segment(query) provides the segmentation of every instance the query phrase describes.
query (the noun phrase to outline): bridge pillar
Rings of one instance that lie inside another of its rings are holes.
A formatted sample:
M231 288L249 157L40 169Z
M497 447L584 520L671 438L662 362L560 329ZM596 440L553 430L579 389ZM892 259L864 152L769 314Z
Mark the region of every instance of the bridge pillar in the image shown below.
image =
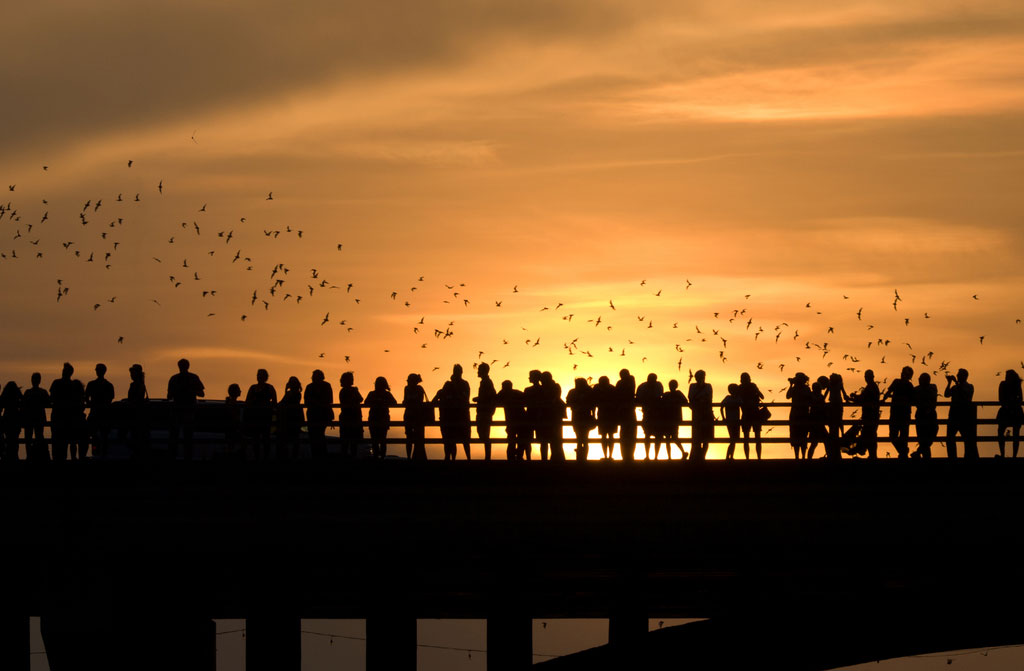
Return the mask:
M366 671L415 671L417 663L417 621L415 617L403 615L377 615L366 618Z
M526 615L512 614L493 615L487 619L486 633L487 667L488 671L521 671L532 667L533 659L532 618Z
M637 610L614 611L609 618L608 643L611 648L630 648L643 641L649 630L648 619L644 612Z
M29 616L5 613L0 616L0 669L10 669L16 671L28 671L30 667L30 647Z
M246 619L246 642L245 646L246 662L246 671L301 671L301 620L298 616L270 614L259 614Z

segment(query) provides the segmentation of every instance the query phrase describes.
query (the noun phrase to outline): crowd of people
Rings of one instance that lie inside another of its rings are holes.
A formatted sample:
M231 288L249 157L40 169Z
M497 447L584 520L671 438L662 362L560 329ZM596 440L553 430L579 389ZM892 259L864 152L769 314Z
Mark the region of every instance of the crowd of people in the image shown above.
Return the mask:
M426 426L438 425L445 460L456 460L460 443L468 460L473 426L484 449L484 460L491 460L496 410L503 409L506 460L531 460L536 445L541 460L565 461L564 423L568 419L575 437L575 460L588 460L592 431L597 430L602 458L611 459L617 442L622 460L633 461L640 446L644 459L658 459L663 446L670 460L676 445L683 460L704 461L718 425L729 433L725 459L732 459L741 439L745 458L762 457L762 429L772 416L764 396L746 372L717 405L704 371L695 372L685 394L674 379L665 387L654 372L641 384L624 368L614 384L604 375L593 385L579 377L565 396L550 372L530 371L526 388L519 390L507 379L496 389L486 362L475 368L479 383L474 396L459 364L441 388L430 397L417 373L408 375L400 404L385 377L378 377L364 398L350 372L341 374L337 398L323 371L315 369L305 387L296 376L289 377L280 398L265 369L259 369L243 399L241 385L230 384L218 427L227 454L259 460L297 458L306 450L315 461L327 458L327 430L337 424L342 456L355 458L368 428L371 457L386 457L392 408L401 408L406 458L426 460ZM23 443L29 460L68 460L108 456L112 430L120 430L134 458L149 455L155 423L142 365L131 365L128 395L118 403L104 363L95 365L96 378L85 384L74 378L74 367L65 363L60 377L44 390L40 372L31 375L31 386L23 391L15 381L8 381L0 392L0 460L17 460ZM811 459L820 444L827 459L841 459L844 454L877 459L882 406L889 402L888 437L899 458L929 458L939 430L939 390L928 373L921 373L915 386L910 366L882 392L871 369L864 372L864 387L847 394L841 374L819 377L812 383L805 373L795 373L787 388L789 441L796 459ZM205 386L184 358L167 384L166 407L167 454L192 460L199 399L205 397ZM977 458L977 408L967 371L961 368L955 376L948 374L942 396L950 401L945 436L947 458L958 457L957 438L964 443L963 458ZM999 384L997 421L999 455L1006 456L1006 437L1012 438L1012 456L1017 457L1024 414L1021 377L1011 368ZM689 452L680 435L685 407L690 412ZM911 452L910 424L915 426L916 451ZM49 438L44 434L49 409Z

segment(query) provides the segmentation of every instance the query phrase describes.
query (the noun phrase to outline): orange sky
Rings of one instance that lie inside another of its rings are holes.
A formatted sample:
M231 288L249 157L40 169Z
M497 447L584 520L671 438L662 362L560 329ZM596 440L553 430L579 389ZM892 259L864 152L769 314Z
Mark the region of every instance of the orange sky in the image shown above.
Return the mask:
M530 367L551 369L567 389L573 375L658 372L664 380L703 367L719 393L745 369L765 388L777 390L791 372L844 372L852 390L868 365L884 379L912 360L972 369L980 395L993 396L998 371L1021 365L1019 274L1024 146L1024 11L1017 3L725 3L455 2L378 6L363 3L231 4L43 3L10 11L0 83L5 94L0 171L19 220L0 219L0 275L4 279L2 378L25 382L33 369L52 379L67 358L87 377L94 361L105 360L121 393L129 364L142 361L158 396L178 356L188 356L215 398L234 380L247 385L262 364L276 384L321 366L332 380L350 368L364 389L381 373L397 388L410 370L437 388L455 362L495 361L495 377L523 384ZM276 263L289 269L276 296L269 294ZM58 278L70 293L57 304ZM893 311L894 289L905 299Z

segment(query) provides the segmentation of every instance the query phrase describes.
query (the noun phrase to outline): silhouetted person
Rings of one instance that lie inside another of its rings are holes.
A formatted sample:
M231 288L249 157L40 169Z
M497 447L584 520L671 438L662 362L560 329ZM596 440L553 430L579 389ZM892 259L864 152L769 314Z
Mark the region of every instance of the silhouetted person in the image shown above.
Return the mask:
M304 403L306 407L306 416L311 458L318 462L327 458L325 431L335 417L333 405L334 397L332 386L326 379L322 370L316 369L311 373L311 382L304 388Z
M785 397L791 401L789 417L789 439L794 452L794 459L808 459L808 438L810 430L810 417L812 402L812 390L808 387L809 377L805 374L799 371L789 380L789 385Z
M367 421L371 440L371 455L379 460L385 458L387 453L387 436L391 419L390 414L390 407L397 405L397 401L392 394L386 378L380 376L375 379L374 389L367 394L364 404L369 408Z
M192 459L194 426L196 417L197 399L205 396L205 388L199 377L189 371L190 364L188 360L183 358L178 361L179 372L171 377L168 382L167 399L170 403L169 446L169 458L174 461L177 457L177 447L179 435L183 438L184 459L188 461Z
M567 407L562 398L560 385L555 382L551 373L545 370L541 378L541 387L544 393L543 419L545 438L551 449L551 457L553 461L565 461L563 430L563 422L567 414Z
M22 398L22 418L25 433L26 455L27 459L35 461L49 461L49 455L44 430L46 419L46 410L50 405L50 400L48 392L40 386L42 377L40 373L34 372L31 377L31 387L24 392Z
M858 442L857 452L862 454L866 453L869 459L877 459L878 437L878 429L880 418L880 390L874 378L873 370L867 368L864 372L865 386L859 391L851 395L850 399L862 408L862 427Z
M291 376L286 383L284 392L277 405L277 459L288 460L297 458L301 451L301 429L305 422L302 404L303 387L299 379L295 376Z
M363 438L362 409L363 397L358 388L354 386L354 376L352 372L344 372L340 378L339 403L340 409L339 418L342 453L346 458L355 459L358 454L358 447Z
M51 433L53 445L53 460L63 462L68 458L68 446L72 446L72 459L76 456L75 451L81 438L84 419L85 389L81 382L72 378L74 367L69 363L64 363L61 376L52 382L49 392L52 407L51 418Z
M764 398L763 394L751 380L750 374L745 372L741 374L738 393L742 401L741 427L743 432L743 443L745 458L749 459L749 437L752 431L755 436L755 446L757 458L761 458L762 452L761 431L763 422L761 404Z
M89 407L88 426L92 442L94 457L103 458L107 456L112 417L112 406L115 396L114 386L105 377L108 368L102 363L98 363L95 368L97 377L86 385L85 389L86 401Z
M493 382L489 376L490 366L486 363L480 363L477 367L477 374L480 380L478 390L478 395L472 399L476 404L476 426L478 437L483 441L485 460L491 460L492 441L490 437L493 417L497 404L496 395L497 393Z
M741 423L741 409L744 401L740 395L739 385L730 383L727 387L727 394L722 400L720 406L721 417L726 426L730 441L726 453L726 460L734 460L734 450L740 433ZM749 447L746 451L746 458L749 459Z
M841 442L845 432L843 423L844 409L844 403L849 403L850 399L845 390L842 376L837 373L833 373L828 377L826 416L826 421L828 433L825 445L827 458L833 460L841 459Z
M688 455L684 448L679 435L679 429L683 421L682 408L688 405L688 400L682 391L678 389L678 380L672 379L668 383L669 391L664 394L661 400L661 410L663 414L665 425L665 440L667 448L668 457L671 461L671 449L673 444L677 445L681 453L681 459L685 460Z
M937 412L938 391L936 385L931 382L931 376L927 373L922 373L919 377L919 383L914 390L915 424L918 448L911 456L928 459L932 458L931 447L937 436L939 427Z
M225 425L224 429L226 452L229 457L245 461L245 444L243 432L241 394L241 387L236 383L231 383L228 387L225 402Z
M527 459L530 441L528 420L524 392L513 388L511 380L506 380L501 383L501 389L497 392L496 399L498 406L502 408L505 419L507 441L506 460L511 461L522 461Z
M462 442L467 461L471 458L469 442L470 438L470 415L469 408L470 390L468 382L462 378L463 370L460 364L455 364L450 378L437 393L433 399L439 406L439 420L446 461L455 461L457 456L457 444Z
M891 398L889 417L889 427L890 439L897 453L899 458L907 458L909 454L909 430L911 419L911 411L914 404L914 398L913 369L909 366L904 366L899 377L891 383L882 398L882 403Z
M262 368L257 371L256 377L257 381L248 388L245 398L243 415L245 431L251 442L255 460L260 461L267 459L271 456L271 433L273 425L273 414L278 401L276 389L269 382L269 372Z
M544 390L541 385L542 377L541 370L532 370L527 374L530 385L523 390L531 439L525 453L525 460L531 460L532 444L534 437L540 449L542 461L547 461L548 447L545 423L546 410L545 406L546 400Z
M574 387L567 393L566 404L571 411L571 422L576 438L576 460L584 462L588 459L589 449L589 433L597 424L594 414L595 407L592 396L592 391L585 378L579 377L574 380Z
M1001 456L1005 457L1005 440L1007 431L1011 431L1013 440L1012 446L1013 450L1012 454L1015 459L1018 455L1019 443L1021 425L1024 424L1024 410L1022 410L1022 380L1015 370L1010 369L1006 371L1004 380L1000 382L998 389L998 398L1000 406L997 413L998 443Z
M713 387L705 381L706 373L702 370L698 370L694 375L694 382L690 383L688 397L692 415L692 443L690 459L700 461L705 460L710 443L714 439L715 419L713 408Z
M22 393L18 385L13 381L9 381L4 386L0 396L0 455L6 461L17 461L19 457L19 442L22 426Z
M418 374L412 373L407 376L407 384L403 392L403 420L406 439L406 452L407 458L417 460L428 460L425 448L425 427L433 418L433 410L427 399L426 391L421 387L422 377Z
M133 364L129 369L129 375L130 383L125 403L128 415L127 422L130 452L133 459L148 459L150 447L149 410L149 398L145 383L145 375L141 364Z
M964 442L964 459L973 459L979 457L976 440L977 411L973 401L974 389L967 381L969 375L967 370L960 368L955 378L947 374L947 384L943 395L950 400L949 412L947 426L947 457L953 459L957 458L956 435L960 435Z
M664 435L663 423L660 419L659 408L664 389L663 384L659 382L655 373L649 373L647 380L639 385L636 390L636 403L641 407L641 426L644 432L644 440L645 460L649 460L651 456L651 448L653 443L655 460L656 459L659 445L659 439Z
M827 423L827 415L828 411L826 397L829 385L829 378L820 375L811 387L810 406L808 421L809 422L807 459L813 459L815 450L819 443L824 444L827 452L829 441Z
M617 393L607 376L601 376L593 390L594 399L597 412L598 429L602 448L603 458L611 459L613 454L614 438L618 425L618 412Z
M620 377L615 386L617 394L619 421L619 437L621 457L624 462L632 462L635 457L635 451L637 440L637 430L638 424L636 414L636 384L634 376L627 369L623 369L619 372Z

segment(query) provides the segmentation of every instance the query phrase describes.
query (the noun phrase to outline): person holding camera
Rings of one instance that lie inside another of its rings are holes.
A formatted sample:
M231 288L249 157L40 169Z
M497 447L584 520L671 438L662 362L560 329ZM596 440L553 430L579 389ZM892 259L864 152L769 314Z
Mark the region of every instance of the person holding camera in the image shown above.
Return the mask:
M958 432L964 443L964 459L975 459L979 457L976 439L977 421L977 410L973 401L974 387L967 382L969 373L966 369L960 368L956 376L946 375L947 384L943 395L950 399L950 403L947 424L947 457L953 459L957 458L956 436Z

